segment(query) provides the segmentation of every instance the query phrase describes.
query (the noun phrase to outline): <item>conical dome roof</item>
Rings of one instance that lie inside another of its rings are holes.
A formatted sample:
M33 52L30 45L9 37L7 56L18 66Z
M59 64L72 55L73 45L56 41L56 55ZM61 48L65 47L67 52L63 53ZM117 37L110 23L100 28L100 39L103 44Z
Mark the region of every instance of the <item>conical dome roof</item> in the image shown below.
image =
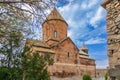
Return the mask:
M57 10L55 7L50 14L48 16L46 20L57 19L65 21L64 19Z
M82 50L87 49L88 49L84 43L83 44L81 48Z

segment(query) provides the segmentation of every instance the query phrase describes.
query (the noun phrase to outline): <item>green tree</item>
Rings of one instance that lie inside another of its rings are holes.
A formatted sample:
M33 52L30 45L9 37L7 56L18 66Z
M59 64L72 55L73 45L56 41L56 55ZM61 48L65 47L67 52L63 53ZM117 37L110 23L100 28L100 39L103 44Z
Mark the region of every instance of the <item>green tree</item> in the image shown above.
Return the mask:
M5 80L10 80L8 78L9 74L8 73L8 69L4 67L0 67L0 79Z
M86 74L84 74L82 78L84 80L92 80L90 75Z
M32 53L32 55L28 54L28 55L24 53L23 54L23 56L22 63L23 61L22 66L23 76L23 80L50 80L49 74L47 70L49 65L52 65L54 62L52 58L51 60L49 53ZM44 54L44 56L40 56L39 54ZM23 51L26 52L27 50L27 49L26 47L25 49L26 51Z
M47 10L45 9L51 9L51 3L53 6L53 0L45 1L47 0L0 0L0 63L1 69L0 73L8 74L8 76L6 76L7 80L21 80L22 77L19 76L22 74L21 69L21 63L22 65L21 58L21 53L22 53L25 42L24 39L25 41L26 35L27 37L30 33L31 35L31 31L34 32L33 26L36 27L40 25L35 23L41 22L40 23L44 20L44 19L46 15L45 11ZM6 79L5 78L3 74L3 78L2 80Z
M0 53L2 57L0 58L1 60L1 65L0 69L1 67L0 73L3 74L3 75L1 75L1 79L3 80L7 80L5 79L10 80L17 80L15 79L20 80L18 78L21 76L17 76L21 74L20 68L21 64L20 57L21 59L21 53L20 55L21 50L19 49L20 47L21 40L22 36L23 36L21 32L17 31L19 32L15 31L13 31L9 33L6 35L10 35L7 37L7 39L4 45L2 45L2 47L0 49ZM4 74L7 74L7 76L3 76L5 75Z

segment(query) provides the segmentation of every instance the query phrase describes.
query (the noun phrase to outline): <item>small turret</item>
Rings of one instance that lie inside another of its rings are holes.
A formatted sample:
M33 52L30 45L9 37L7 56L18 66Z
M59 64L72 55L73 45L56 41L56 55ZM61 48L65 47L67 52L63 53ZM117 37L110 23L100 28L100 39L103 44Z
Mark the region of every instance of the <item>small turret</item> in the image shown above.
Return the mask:
M83 44L80 50L81 50L86 53L88 54L88 49L84 43Z

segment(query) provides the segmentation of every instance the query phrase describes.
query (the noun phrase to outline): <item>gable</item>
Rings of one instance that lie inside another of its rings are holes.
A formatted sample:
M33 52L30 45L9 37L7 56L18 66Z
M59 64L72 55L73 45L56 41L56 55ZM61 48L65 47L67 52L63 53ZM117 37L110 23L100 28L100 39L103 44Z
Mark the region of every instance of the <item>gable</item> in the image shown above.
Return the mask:
M64 52L68 53L66 52L70 52L70 54L78 54L79 53L79 49L77 47L69 37L68 37L64 39L59 42L50 48L57 49L59 51L64 53Z
M56 53L54 51L50 49L49 45L46 45L48 44L43 41L31 39L27 39L26 42L26 46L30 48L30 52L34 53L35 52L49 53Z
M79 50L73 42L69 37L66 38L57 43L56 45L52 46L52 51L53 49L56 53L56 56L60 56L56 58L60 60L57 62L60 62L65 63L63 62L72 63L76 63L77 57L78 53L79 55Z
M79 50L72 40L68 37L64 39L50 47L53 48L57 46L60 46L62 43L64 45L63 43L67 42L69 44L65 44L68 45L69 45L70 42L76 49L76 50L80 51Z
M79 50L72 40L68 37L60 43L60 45L65 46L73 46L75 50L79 51Z
M50 46L46 43L43 41L31 39L27 39L26 41L26 45L39 47L50 48Z

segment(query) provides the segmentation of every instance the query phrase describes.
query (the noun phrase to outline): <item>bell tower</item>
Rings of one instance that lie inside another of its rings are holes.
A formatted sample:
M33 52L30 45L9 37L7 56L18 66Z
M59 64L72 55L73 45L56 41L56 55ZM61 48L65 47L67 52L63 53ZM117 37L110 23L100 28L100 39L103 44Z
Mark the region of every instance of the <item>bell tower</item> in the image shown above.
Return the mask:
M81 48L82 51L88 54L88 49L84 43L83 44Z
M67 26L68 26L66 22L57 10L55 7L50 14L48 16L42 25L42 34L43 32L42 36L44 41L45 41L50 45L51 45L62 40L63 38L64 40L67 36Z

